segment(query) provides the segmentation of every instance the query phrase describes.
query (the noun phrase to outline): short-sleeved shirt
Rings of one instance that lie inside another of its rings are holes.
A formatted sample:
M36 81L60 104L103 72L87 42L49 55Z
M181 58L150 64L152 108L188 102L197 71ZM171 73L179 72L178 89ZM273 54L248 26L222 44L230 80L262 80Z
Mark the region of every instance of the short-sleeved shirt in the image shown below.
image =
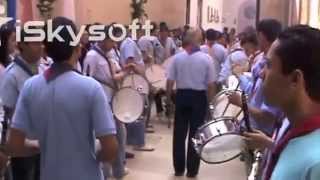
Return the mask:
M113 79L111 75L111 71L109 67L109 65L106 59L94 49L90 49L92 50L89 50L84 60L83 67L83 73L101 82L105 82L111 85L111 87L113 83ZM107 97L109 101L111 101L113 94L114 90L111 88L105 85L101 84L103 87Z
M132 38L128 37L121 43L120 50L120 64L123 66L127 64L128 62L126 61L130 58L133 58L135 63L144 65L143 58L142 54L138 46L135 41L132 40Z
M219 64L222 66L223 62L224 63L227 56L227 51L225 47L217 43L216 43L214 44L213 44L211 48L208 47L208 45L203 45L200 47L202 51L210 55L210 54L214 54L212 55L214 56L217 61L218 59ZM209 49L211 49L212 52L209 52Z
M153 42L152 42L154 38L147 36L142 36L138 41L138 45L141 51L146 53L148 57L154 58L154 51L155 53L154 49Z
M158 38L154 39L155 53L155 59L157 64L161 64L167 59L172 56L171 52L174 51L174 53L177 52L178 49L174 41L171 37L168 37L166 41L164 47L160 42Z
M272 174L271 180L319 180L320 178L320 130L316 130L316 131L300 137L295 138L290 140L288 144L282 152Z
M41 156L41 180L69 180L73 179L82 180L103 180L103 175L96 156L95 141L96 137L111 135L116 133L113 117L108 102L101 85L90 77L83 76L75 72L71 71L63 74L48 83L43 75L38 75L28 80L25 84L20 95L16 110L11 127L33 135L39 140Z
M232 65L235 64L244 65L248 62L248 58L244 51L240 50L241 51L236 51L232 53L228 56L227 57L225 61L222 65L222 68L220 74L219 72L219 77L218 81L221 82L225 82L228 78L228 77L232 75Z
M13 61L6 69L3 76L2 82L0 85L0 98L1 96L3 106L14 109L16 105L20 92L26 80L30 78L32 76L31 75L27 73L27 72L14 62ZM26 62L22 59L21 60L26 64L24 65L28 66Z
M215 70L214 64L212 58L208 55L200 51L190 54L184 50L183 52L179 53L174 56L172 61L169 67L168 78L170 80L176 81L177 89L205 90L208 88L208 84L217 81L217 73Z

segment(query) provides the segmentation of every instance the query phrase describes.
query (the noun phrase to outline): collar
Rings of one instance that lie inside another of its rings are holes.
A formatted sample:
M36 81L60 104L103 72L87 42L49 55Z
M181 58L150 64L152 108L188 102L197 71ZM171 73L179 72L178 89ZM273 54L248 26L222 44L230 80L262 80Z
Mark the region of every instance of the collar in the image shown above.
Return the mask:
M298 137L301 137L308 134L313 132L316 130L320 129L320 115L314 115L316 116L311 116L302 120L297 126L292 128L285 134L283 139L276 145L272 153L272 157L270 165L267 167L266 180L267 180L271 179L272 173L277 164L278 161L281 154L291 140Z
M48 83L54 80L58 77L65 73L70 71L74 71L80 74L82 74L81 73L77 71L74 67L69 64L65 63L53 63L49 69L48 69L44 72L44 76L46 80Z
M14 60L15 65L16 64L21 68L30 76L32 76L36 74L37 73L34 73L31 69L30 65L20 56L16 56Z

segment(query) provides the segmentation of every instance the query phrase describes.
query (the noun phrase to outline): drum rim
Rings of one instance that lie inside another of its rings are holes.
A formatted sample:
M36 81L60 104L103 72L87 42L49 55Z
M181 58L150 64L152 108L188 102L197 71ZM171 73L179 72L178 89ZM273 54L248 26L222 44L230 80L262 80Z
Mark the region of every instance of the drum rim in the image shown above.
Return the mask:
M119 89L124 88L131 88L135 90L135 89L131 87L123 86L123 83L126 78L132 75L136 75L141 77L142 78L146 81L148 85L148 89L146 95L149 95L151 90L150 83L146 77L144 76L146 75L142 75L135 73L131 73L133 74L129 74L125 76L124 77L121 82L121 88ZM144 93L138 93L141 94L146 94Z
M231 161L237 158L241 155L242 151L238 154L228 159L223 161L211 162L206 160L202 157L202 153L204 149L205 144L206 145L212 140L217 137L219 136L214 136L214 137L209 138L209 140L200 147L199 154L201 160L208 164L220 164ZM239 134L233 133L226 133L222 135L221 135L218 137L229 135L237 135L241 136Z
M211 164L219 164L223 163L228 162L235 159L241 155L241 152L233 157L232 157L228 159L223 161L211 162L210 162L206 160L201 156L204 148L210 141L217 137L219 137L229 135L237 135L243 137L242 135L232 132L228 132L230 133L225 133L222 135L220 135L214 136L208 139L207 142L206 142L200 146L199 153L200 159L206 163ZM226 120L238 122L236 121L235 121L233 117L230 117L226 116L224 117L216 118L216 120L213 120L205 124L199 128L196 134L199 134L201 130L202 130L212 124L216 122L224 121Z
M151 69L152 66L155 66L163 70L165 76L165 68L158 64L154 64L150 65L150 66L146 68L145 74L145 78L147 81L150 87L154 87L153 86L147 75L148 73L146 72L150 69ZM165 81L168 79L164 78L166 79L164 79L160 81Z
M230 90L226 89L227 90L223 90L216 95L211 102L212 105L215 105L217 103L213 103L217 101L218 97L222 96L220 95L227 93L225 92L229 92L234 91L242 93L243 91L238 89L234 90Z
M126 124L129 124L134 122L138 120L138 119L131 122L126 122L122 120L120 120L120 119L114 112L113 104L114 100L114 98L119 91L120 93L120 90L127 89L129 89L138 93L141 98L144 103L144 99L142 95L138 91L133 88L129 87L123 87L121 88L116 92L114 94L112 97L111 102L111 109L114 116L115 118L116 116L116 119ZM142 105L142 111L139 116L140 117L143 113L144 108Z

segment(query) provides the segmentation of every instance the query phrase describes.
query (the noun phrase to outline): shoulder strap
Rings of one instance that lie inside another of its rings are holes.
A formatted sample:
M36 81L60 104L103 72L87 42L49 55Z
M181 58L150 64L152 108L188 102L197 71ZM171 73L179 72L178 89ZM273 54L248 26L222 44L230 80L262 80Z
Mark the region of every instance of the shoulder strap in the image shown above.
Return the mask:
M34 75L30 68L25 64L26 63L22 61L21 58L17 57L14 59L14 63L18 65L19 67L23 69L23 71L25 71L29 76L33 76Z
M96 78L93 79L95 79L102 84L107 86L111 88L112 89L118 89L117 85L114 79L114 75L112 69L111 63L106 55L99 49L95 46L94 45L92 49L95 51L105 59L108 64L110 73L111 75L112 82L111 84L104 81L102 81Z

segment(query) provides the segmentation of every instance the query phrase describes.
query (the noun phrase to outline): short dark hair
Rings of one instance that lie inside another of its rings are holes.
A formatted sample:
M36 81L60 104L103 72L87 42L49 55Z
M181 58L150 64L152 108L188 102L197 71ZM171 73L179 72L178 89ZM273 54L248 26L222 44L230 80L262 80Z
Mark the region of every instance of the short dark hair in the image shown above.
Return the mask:
M282 31L282 26L280 22L278 20L274 19L264 19L259 22L257 26L257 32L259 32L263 33L267 40L272 43L278 36Z
M320 43L320 30L304 25L299 25L288 28L280 34L279 39L279 46L275 49L275 53L280 59L282 66L282 72L287 75L297 69L301 70L304 74L306 90L309 96L316 101L320 102Z
M0 31L0 39L1 43L0 50L0 63L5 67L9 65L10 63L9 58L8 45L9 41L9 37L14 33L16 28L15 27L15 22L13 21L9 21L1 26Z
M48 55L48 56L52 58L54 62L59 63L69 60L73 53L76 47L69 44L72 40L72 38L67 29L66 26L70 26L75 33L79 33L77 31L76 25L70 20L64 17L57 17L52 20L52 27L54 32L58 27L63 26L65 27L60 31L59 35L63 38L64 42L59 42L56 38L51 42L48 41L47 36L44 43L46 51ZM45 26L45 29L47 29L47 26Z
M246 32L248 33L244 33L241 37L240 42L241 45L247 44L245 43L250 43L256 46L258 46L258 41L257 36L255 32Z
M157 32L156 31L158 28L158 26L156 22L151 22L152 27L153 26L151 30L151 33Z
M216 40L218 35L217 31L216 31L213 29L208 29L205 34L206 39L211 41L215 41Z

